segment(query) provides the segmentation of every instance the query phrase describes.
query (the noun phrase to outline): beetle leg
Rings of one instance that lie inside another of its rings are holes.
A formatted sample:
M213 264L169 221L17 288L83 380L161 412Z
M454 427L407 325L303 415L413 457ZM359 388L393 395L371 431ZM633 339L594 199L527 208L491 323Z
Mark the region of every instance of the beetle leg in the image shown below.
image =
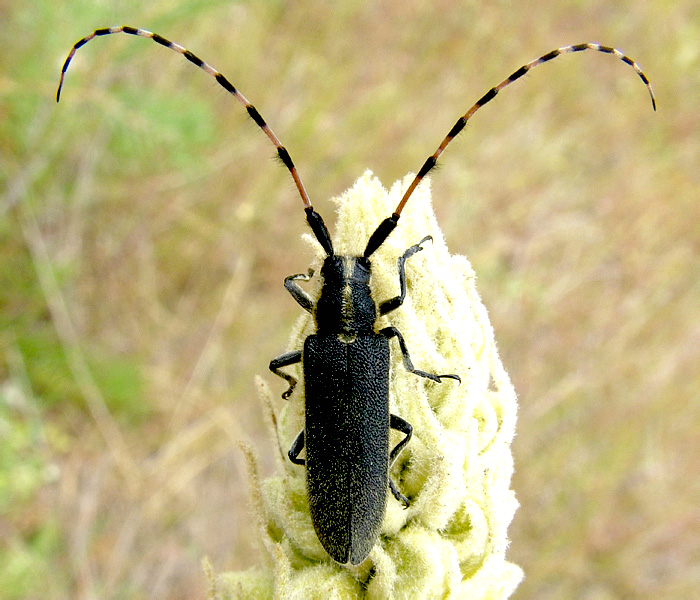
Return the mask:
M290 448L288 452L288 456L291 462L298 465L305 465L305 459L299 459L298 456L304 447L305 443L304 436L304 431L302 430L295 439Z
M402 450L412 437L412 426L405 420L391 413L390 418L390 427L406 435L391 451L389 463L391 465ZM389 479L389 485L393 495L398 501L403 503L406 509L409 505L409 501L398 489L390 477Z
M413 255L423 249L422 244L428 240L432 240L432 236L427 236L413 246L407 249L397 262L399 274L400 286L400 295L383 302L379 305L379 309L380 315L384 315L398 308L404 302L406 295L407 287L405 269L405 262Z
M268 368L275 374L284 379L289 383L289 387L282 395L282 399L287 399L292 393L297 383L297 379L291 375L279 370L280 368L301 362L302 354L302 350L292 351L279 356L271 361Z
M392 464L398 455L410 440L412 435L412 425L405 420L391 413L390 418L390 427L406 435L392 450L390 454L390 465Z
M296 280L309 281L315 272L310 268L307 274L297 274L286 277L284 281L284 286L298 304L308 312L312 312L313 308L314 302L310 295L297 284L296 285Z
M415 369L412 362L404 339L399 330L394 327L385 327L378 332L389 339L393 337L397 338L401 349L404 365L407 371L432 380L439 383L442 378L450 378L461 382L461 378L455 374L449 374L439 375L425 372L421 370Z
M389 482L390 489L392 493L396 500L404 504L404 509L408 508L410 504L409 500L400 492L390 477Z

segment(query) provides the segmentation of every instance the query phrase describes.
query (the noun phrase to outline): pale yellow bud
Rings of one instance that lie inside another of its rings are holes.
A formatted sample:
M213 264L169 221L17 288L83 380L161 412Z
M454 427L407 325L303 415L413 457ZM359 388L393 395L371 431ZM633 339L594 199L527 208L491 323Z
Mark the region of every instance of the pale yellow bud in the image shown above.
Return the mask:
M406 262L408 293L403 306L378 320L378 328L393 325L403 334L415 368L436 374L457 373L463 382L446 379L439 384L405 371L397 341L391 340L390 410L413 425L413 437L389 472L401 492L413 500L406 511L387 490L387 510L381 535L366 561L356 567L340 565L329 559L314 533L307 506L304 468L290 463L284 455L295 437L303 428L304 388L299 364L295 370L300 382L287 403L278 399L282 387L275 382L275 394L260 380L261 395L266 406L275 446L279 446L277 475L259 482L251 450L246 446L254 507L271 567L252 572L211 575L211 598L353 599L434 598L507 599L523 577L520 568L506 561L507 530L518 504L510 487L513 464L510 446L514 433L517 406L515 392L497 354L493 330L475 287L475 274L466 258L449 254L431 207L429 182L426 178L416 190L390 237L372 256L372 294L377 303L399 294L397 258L428 234L434 238ZM408 176L387 192L369 171L337 200L338 220L333 238L336 254L360 255L376 226L393 211L412 177ZM314 327L311 315L303 313L294 329L288 349L299 349ZM318 255L313 267L318 274L323 255L316 241L307 234ZM311 296L319 295L317 275L308 286ZM402 438L392 432L392 447Z

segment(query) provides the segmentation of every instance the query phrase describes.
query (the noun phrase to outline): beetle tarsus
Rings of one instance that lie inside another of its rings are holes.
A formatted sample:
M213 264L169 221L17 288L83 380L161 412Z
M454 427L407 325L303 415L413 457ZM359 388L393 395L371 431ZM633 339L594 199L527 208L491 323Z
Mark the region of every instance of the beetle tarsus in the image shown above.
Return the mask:
M404 510L409 508L410 504L409 500L399 491L393 481L389 478L389 485L392 493L395 498L404 505Z

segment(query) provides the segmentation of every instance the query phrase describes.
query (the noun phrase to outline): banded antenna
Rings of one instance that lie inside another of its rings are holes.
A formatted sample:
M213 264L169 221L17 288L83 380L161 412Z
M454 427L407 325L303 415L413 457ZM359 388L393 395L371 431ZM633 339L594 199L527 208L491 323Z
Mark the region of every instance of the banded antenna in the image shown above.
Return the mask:
M555 49L524 65L514 72L507 78L484 94L464 115L460 117L436 150L425 162L405 192L393 214L394 220L398 219L406 203L419 183L436 164L437 160L448 145L462 130L468 121L479 109L490 101L503 89L521 77L530 70L563 54L591 50L614 55L623 62L632 67L646 86L650 96L653 110L656 111L656 100L649 80L636 62L618 49L596 43L583 43Z
M58 103L67 70L72 59L78 49L94 38L118 33L122 33L151 39L155 42L178 53L213 77L222 87L244 105L251 119L260 127L276 148L279 157L292 176L303 202L308 221L327 253L332 254L330 238L321 218L312 207L310 200L289 153L265 121L259 112L229 81L226 77L207 63L182 46L148 30L125 26L98 29L75 43L62 67L56 98ZM635 61L616 48L595 43L583 43L563 47L553 50L522 66L501 82L483 95L464 115L460 117L436 150L424 163L405 192L391 217L387 218L372 237L364 255L369 256L395 227L405 205L422 179L435 167L438 159L449 144L464 128L471 117L482 107L489 102L503 89L524 75L533 68L564 54L590 50L612 55L633 68L647 88L652 102L652 108L656 111L656 101L650 81Z
M257 110L229 81L226 77L207 63L182 46L148 30L126 26L119 26L99 29L75 43L63 65L56 95L56 101L60 101L60 96L66 73L70 63L77 50L94 38L118 33L122 33L151 39L155 42L178 53L213 77L224 89L244 105L250 117L260 127L276 148L278 156L289 171L294 181L306 209L311 211L312 207L309 197L299 176L295 166L288 152Z

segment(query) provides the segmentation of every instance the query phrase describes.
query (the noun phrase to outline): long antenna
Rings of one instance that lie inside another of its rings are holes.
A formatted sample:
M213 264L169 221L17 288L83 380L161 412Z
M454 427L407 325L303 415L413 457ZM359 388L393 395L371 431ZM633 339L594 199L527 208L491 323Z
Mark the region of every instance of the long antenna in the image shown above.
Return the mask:
M414 190L427 173L435 166L438 159L448 145L462 130L470 118L483 106L494 98L498 92L518 79L534 67L549 61L563 54L591 50L614 55L619 59L633 68L647 87L651 100L653 109L656 110L656 100L650 83L647 77L636 62L619 50L615 48L594 43L585 43L572 45L553 50L519 68L508 77L481 97L464 115L460 117L434 153L425 162L405 192L393 215L397 219Z
M155 42L178 53L213 77L222 87L244 105L250 117L260 127L276 148L278 155L282 162L289 171L294 181L306 209L312 209L311 202L292 160L288 152L257 110L228 80L227 78L207 63L180 45L147 30L126 26L114 27L99 29L75 43L63 65L56 95L56 101L60 101L60 96L66 72L73 57L78 49L94 38L118 33L122 33L151 39Z

